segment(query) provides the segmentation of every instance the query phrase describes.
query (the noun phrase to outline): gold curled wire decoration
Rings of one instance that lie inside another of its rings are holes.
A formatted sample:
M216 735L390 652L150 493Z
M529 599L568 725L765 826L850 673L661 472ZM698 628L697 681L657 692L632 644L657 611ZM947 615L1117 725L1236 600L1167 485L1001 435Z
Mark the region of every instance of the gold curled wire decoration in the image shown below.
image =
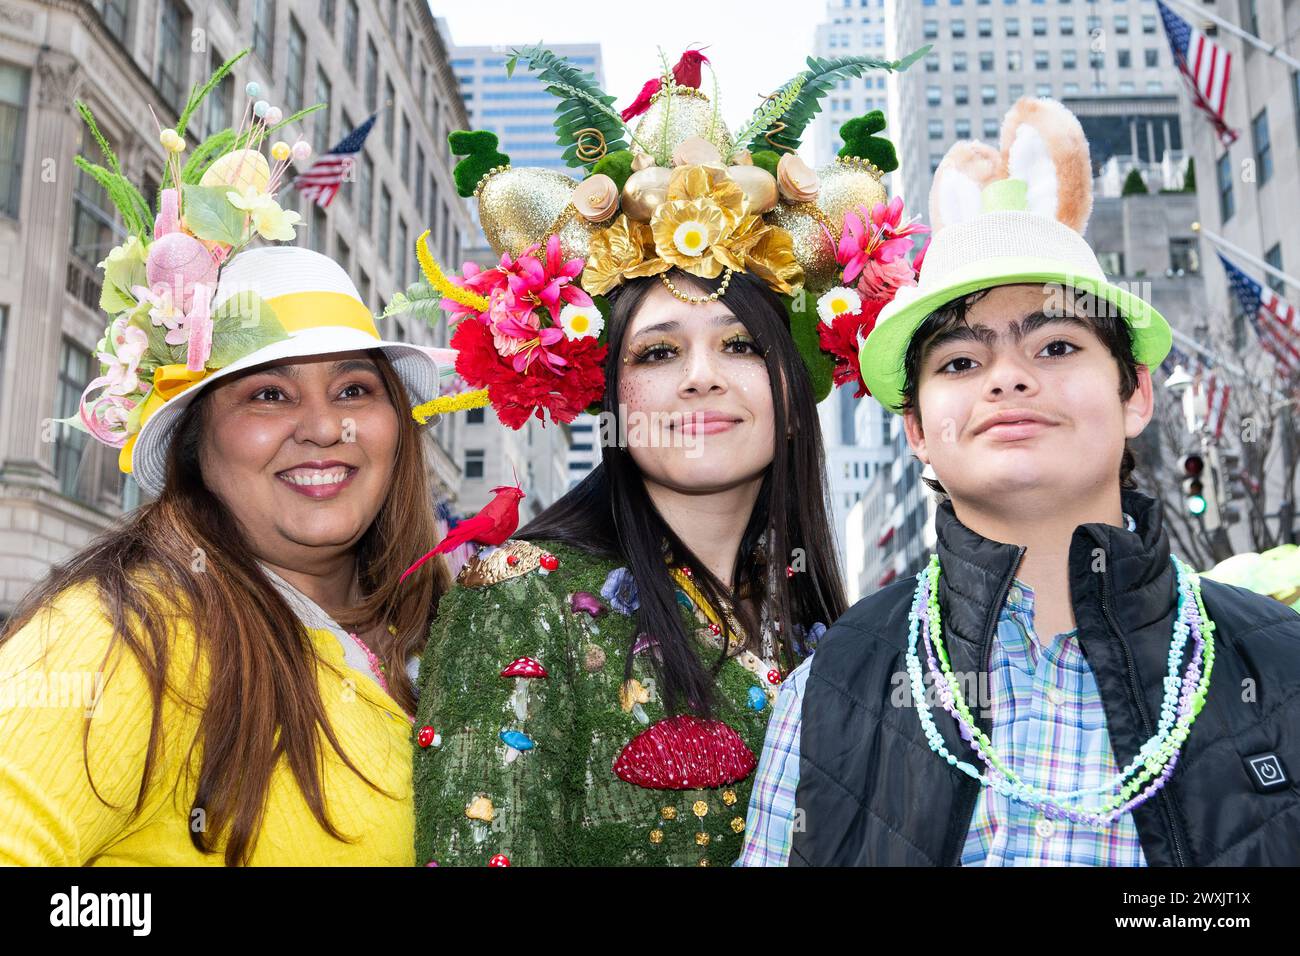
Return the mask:
M764 136L765 141L775 150L793 153L797 150L784 144L774 141L773 136L786 129L787 125L778 118L769 127ZM763 97L759 109L782 91L778 90L766 95L758 94Z
M589 127L578 131L575 135L576 157L585 163L598 161L607 154L607 144L603 133L599 128ZM594 139L594 144L588 141Z

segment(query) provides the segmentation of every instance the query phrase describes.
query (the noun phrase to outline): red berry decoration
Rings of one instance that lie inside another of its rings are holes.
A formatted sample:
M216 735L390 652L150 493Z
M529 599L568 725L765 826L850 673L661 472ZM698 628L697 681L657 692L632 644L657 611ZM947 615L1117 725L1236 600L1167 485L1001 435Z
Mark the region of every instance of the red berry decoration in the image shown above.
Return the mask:
M518 564L520 559L517 554L512 553L506 556L506 562L508 566L513 567Z
M541 556L539 560L540 566L548 572L553 572L559 567L559 559L553 554L547 553Z
M689 579L693 578L693 573L692 569L688 566L683 566L681 569L682 573Z
M788 578L793 577L795 572L791 566L787 566L786 572Z
M490 867L507 867L511 866L509 858L503 854L496 854L490 858L487 865Z
M722 630L721 626L715 622L710 622L709 629L712 634L716 636L721 634Z
M780 683L781 679L780 672L775 668L768 671L767 678L769 682L774 685Z
M436 736L436 731L434 727L430 725L425 725L418 730L417 741L420 747L425 748L429 747L433 742Z

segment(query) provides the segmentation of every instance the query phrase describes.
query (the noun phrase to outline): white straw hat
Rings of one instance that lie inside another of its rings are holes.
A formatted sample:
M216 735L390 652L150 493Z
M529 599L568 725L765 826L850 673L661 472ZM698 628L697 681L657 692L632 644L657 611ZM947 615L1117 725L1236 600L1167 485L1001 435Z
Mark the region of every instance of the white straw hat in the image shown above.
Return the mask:
M155 379L154 407L145 411L142 428L122 452L121 463L147 493L158 495L164 486L168 449L182 414L197 394L224 377L279 359L322 355L377 348L382 349L403 384L413 405L427 402L438 395L440 366L428 350L408 343L386 341L380 338L374 319L345 270L327 256L295 246L269 246L241 252L224 266L212 304L213 314L237 296L255 293L288 333L288 337L256 349L217 370L195 373L174 383L184 390L166 389Z

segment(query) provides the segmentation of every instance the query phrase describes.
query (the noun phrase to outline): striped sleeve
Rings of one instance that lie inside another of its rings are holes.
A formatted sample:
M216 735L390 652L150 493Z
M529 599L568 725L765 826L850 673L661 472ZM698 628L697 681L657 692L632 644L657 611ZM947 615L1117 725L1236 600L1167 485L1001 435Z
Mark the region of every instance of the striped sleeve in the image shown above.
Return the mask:
M786 866L788 861L796 812L795 799L799 778L800 741L802 697L812 659L811 656L790 674L779 692L767 730L748 809L745 842L737 866Z

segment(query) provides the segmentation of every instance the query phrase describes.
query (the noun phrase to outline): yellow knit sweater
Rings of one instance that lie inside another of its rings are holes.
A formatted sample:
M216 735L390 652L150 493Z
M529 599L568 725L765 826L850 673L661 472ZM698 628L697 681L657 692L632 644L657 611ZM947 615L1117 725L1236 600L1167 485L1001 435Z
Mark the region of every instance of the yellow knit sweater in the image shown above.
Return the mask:
M0 648L0 865L222 865L223 854L201 854L190 841L190 828L205 825L201 814L190 814L196 775L184 772L187 755L194 740L206 686L202 668L193 670L193 634L186 630L176 636L162 718L162 743L141 814L133 817L149 736L152 707L148 686L134 654L119 646L106 661L112 630L92 585L70 588ZM375 790L347 768L322 734L323 786L329 819L352 843L339 842L319 827L284 761L273 772L264 820L251 861L253 865L414 865L411 724L398 706L373 681L347 667L339 641L326 630L309 630L319 659L318 684L329 723L352 762L385 793ZM87 771L83 738L87 708L92 705Z

